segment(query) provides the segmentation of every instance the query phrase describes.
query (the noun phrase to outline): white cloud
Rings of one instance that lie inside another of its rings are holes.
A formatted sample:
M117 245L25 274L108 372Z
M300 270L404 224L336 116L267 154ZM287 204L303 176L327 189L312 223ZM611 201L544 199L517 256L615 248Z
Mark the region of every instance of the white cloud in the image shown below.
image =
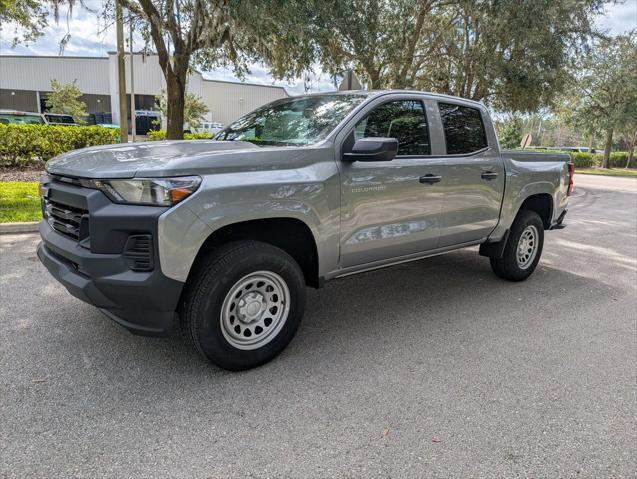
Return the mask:
M622 34L633 29L637 29L637 0L626 0L621 3L611 4L606 7L606 14L600 17L597 24L601 28L611 34L614 35Z

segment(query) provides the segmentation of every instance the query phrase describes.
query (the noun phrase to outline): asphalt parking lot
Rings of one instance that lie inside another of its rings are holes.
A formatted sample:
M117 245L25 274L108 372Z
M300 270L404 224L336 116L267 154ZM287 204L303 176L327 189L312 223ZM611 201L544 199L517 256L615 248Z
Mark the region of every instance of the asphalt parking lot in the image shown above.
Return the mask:
M541 264L529 281L516 284L500 281L491 272L487 260L472 249L335 281L319 291L309 290L307 313L295 341L274 362L245 373L229 373L211 366L179 340L135 337L68 293L48 275L35 256L36 235L0 236L0 477L224 478L229 477L453 477L616 478L637 476L637 180L578 175L565 230L548 232Z

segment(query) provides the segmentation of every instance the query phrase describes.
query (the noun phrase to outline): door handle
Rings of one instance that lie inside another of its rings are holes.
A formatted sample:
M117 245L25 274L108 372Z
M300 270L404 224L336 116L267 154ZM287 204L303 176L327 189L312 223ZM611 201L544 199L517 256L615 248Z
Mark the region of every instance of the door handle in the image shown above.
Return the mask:
M442 177L431 174L426 174L428 175L421 176L418 181L422 184L432 184L440 182Z
M490 180L495 179L498 177L498 173L496 172L495 172L488 171L481 174L481 178L486 180Z

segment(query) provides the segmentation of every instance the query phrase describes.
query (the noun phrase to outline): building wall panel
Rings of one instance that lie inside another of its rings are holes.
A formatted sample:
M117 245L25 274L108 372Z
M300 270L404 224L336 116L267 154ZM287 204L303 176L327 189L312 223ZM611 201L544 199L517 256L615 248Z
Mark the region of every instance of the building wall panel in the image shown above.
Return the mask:
M81 57L13 56L0 56L0 89L4 91L1 103L3 108L12 108L12 104L37 111L36 91L40 92L44 98L51 89L51 80L55 79L65 84L76 79L79 88L85 96L89 112L112 112L113 122L119 122L117 58L114 53L109 53L108 57L101 58ZM205 80L199 72L194 71L188 81L187 90L203 98L211 113L206 117L211 120L226 124L262 105L287 96L285 89L271 86L209 80ZM167 86L156 55L135 54L133 59L134 71L134 94L152 97L158 95ZM130 93L130 55L125 56L127 94ZM18 90L25 93L20 93L19 98L9 98L10 92Z
M0 109L4 109L24 111L37 113L38 111L37 98L35 92L15 89L0 89Z
M204 80L202 84L203 90L202 96L207 105L210 110L209 116L212 121L219 122L226 125L249 112L269 102L288 96L284 89L276 87L216 81Z
M107 58L69 57L60 57L0 56L0 89L16 89L36 91L51 91L51 80L55 79L63 83L68 83L76 80L81 92L87 94L104 94L109 91L108 62Z

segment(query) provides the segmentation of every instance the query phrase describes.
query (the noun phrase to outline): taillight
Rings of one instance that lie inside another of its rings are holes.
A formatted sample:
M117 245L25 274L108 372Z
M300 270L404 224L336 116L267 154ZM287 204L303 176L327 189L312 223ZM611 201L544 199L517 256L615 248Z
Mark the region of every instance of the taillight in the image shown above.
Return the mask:
M574 163L568 163L569 181L568 185L567 196L570 196L574 188L574 176L575 172Z

